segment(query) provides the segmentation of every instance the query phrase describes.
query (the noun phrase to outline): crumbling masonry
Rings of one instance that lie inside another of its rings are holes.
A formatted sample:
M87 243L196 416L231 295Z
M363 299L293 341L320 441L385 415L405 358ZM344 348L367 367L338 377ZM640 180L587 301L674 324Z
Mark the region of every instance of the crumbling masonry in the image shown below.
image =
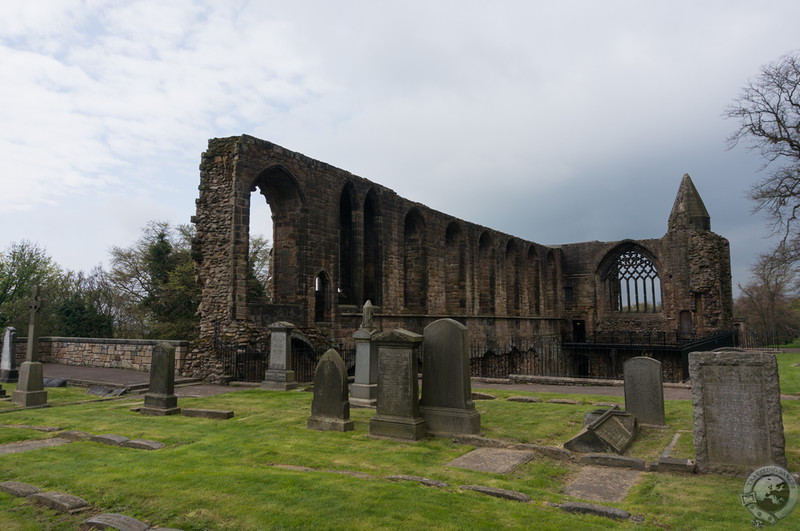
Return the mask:
M200 309L200 338L187 359L186 373L216 379L222 369L211 348L215 332L239 345L264 336L269 322L288 321L295 324L320 355L328 346L349 343L361 320L361 305L368 299L376 306L375 325L385 329L400 327L419 333L436 318L451 317L468 326L471 341L487 345L508 345L521 339L547 335L568 336L573 342L610 332L662 333L674 339L731 330L732 303L729 246L727 240L711 232L709 215L688 174L683 177L668 223L668 231L662 238L545 246L464 221L403 198L387 188L327 164L251 136L211 139L202 160L193 254L202 291ZM255 300L248 292L248 251L251 201L268 202L273 222L272 280L267 300Z

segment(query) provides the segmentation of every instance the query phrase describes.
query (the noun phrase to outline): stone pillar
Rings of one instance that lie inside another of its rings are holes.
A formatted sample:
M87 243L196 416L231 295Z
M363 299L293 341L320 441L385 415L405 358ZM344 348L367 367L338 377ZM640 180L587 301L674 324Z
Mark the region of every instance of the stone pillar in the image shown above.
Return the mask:
M359 328L353 335L355 347L356 362L354 383L350 386L350 404L356 407L376 407L378 390L378 345L372 339L379 331L375 329Z
M21 365L17 389L12 394L12 403L25 407L44 406L47 402L47 393L44 389L43 372L42 364L38 360L38 334L36 328L36 315L40 308L40 302L37 285L33 289L29 320L26 359Z
M154 346L150 371L150 386L148 391L145 395L145 406L139 410L142 414L159 416L177 414L181 412L177 405L177 397L174 393L175 371L175 347L165 343L159 343Z
M426 434L426 426L419 409L419 391L417 361L417 350L423 340L422 336L403 329L398 329L377 334L373 339L378 345L378 393L376 409L377 415L370 420L370 434L374 436L413 440L418 440Z
M3 340L2 353L0 356L0 383L14 383L18 381L19 373L16 367L16 329L10 326L5 328Z
M291 369L292 365L291 334L295 327L292 323L284 322L276 322L269 326L272 333L271 338L270 356L269 365L265 375L265 379L261 385L261 389L274 390L281 390L285 391L294 389L298 387L298 383L295 379L295 373Z
M426 422L429 432L439 435L464 434L480 434L480 414L476 411L471 391L469 350L466 326L452 319L440 319L424 328L424 349L421 412Z

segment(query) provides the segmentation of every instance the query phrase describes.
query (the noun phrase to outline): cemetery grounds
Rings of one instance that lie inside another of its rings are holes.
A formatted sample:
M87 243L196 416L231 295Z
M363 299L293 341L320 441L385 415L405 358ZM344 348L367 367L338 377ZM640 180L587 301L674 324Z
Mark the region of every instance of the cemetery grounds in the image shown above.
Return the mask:
M637 519L622 522L597 516L564 513L555 504L581 500L565 495L565 486L580 470L579 464L539 456L509 474L491 474L450 467L446 464L474 448L441 437L411 443L370 438L368 424L375 410L351 408L356 430L343 433L307 430L312 392L250 389L204 398L180 398L179 407L233 410L236 416L228 420L143 416L130 410L143 404L142 394L99 400L81 387L47 388L50 407L15 411L10 401L0 401L0 444L51 438L60 432L39 431L44 427L153 440L167 444L163 449L148 451L84 441L0 456L0 481L20 481L47 491L65 492L87 500L90 510L74 515L59 513L0 492L0 530L73 530L94 513L121 513L153 526L186 530L215 529L257 530L272 529L749 529L751 516L738 500L745 479L723 476L643 472L622 502L601 502L628 511ZM513 442L559 446L580 430L585 412L598 408L596 402L624 403L623 398L597 395L533 393L515 390L483 389L475 383L472 390L490 394L496 399L476 401L485 437ZM666 400L667 429L644 428L626 455L654 462L678 433L682 433L670 457L693 458L691 400ZM800 400L782 400L787 459L791 471L800 471ZM778 353L782 393L800 398L800 354ZM524 504L458 488L462 485L480 485L526 493L533 501ZM431 487L416 481L393 481L388 476L415 476L444 482L447 486ZM777 524L776 528L800 528L799 509ZM511 402L505 398L522 395L539 397L540 403ZM579 405L547 403L550 398L570 398ZM3 383L9 396L16 386Z

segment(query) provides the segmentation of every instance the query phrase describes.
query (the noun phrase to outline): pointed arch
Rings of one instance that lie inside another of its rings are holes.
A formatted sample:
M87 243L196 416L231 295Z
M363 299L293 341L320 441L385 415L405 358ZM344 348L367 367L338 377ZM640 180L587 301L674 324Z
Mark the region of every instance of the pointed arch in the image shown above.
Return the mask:
M328 276L325 271L320 271L315 278L314 287L315 308L314 317L314 322L331 322L331 307L330 284Z
M427 267L428 257L426 244L424 219L418 209L414 208L407 212L404 221L404 238L403 242L404 270L404 294L405 308L413 310L421 310L427 307L427 280L428 274Z
M305 201L303 193L296 179L287 169L280 165L275 165L264 169L254 178L249 188L251 193L257 190L263 195L270 209L272 218L272 246L270 264L270 284L267 288L272 302L285 303L294 301L302 289L294 265L299 262L300 236L297 230L297 219L302 217ZM244 259L244 279L248 266L247 260L249 249L249 201L248 203L248 214L247 233L240 236L236 245L244 246L244 252L240 254Z
M374 189L370 189L364 200L363 219L364 232L363 245L363 258L364 262L363 281L363 302L370 300L376 306L381 305L382 285L382 270L381 259L382 245L381 232L382 218L378 196Z
M518 258L518 251L514 239L510 239L506 244L504 266L506 298L506 313L509 315L519 315L520 309L520 282Z
M479 296L478 300L479 304L479 313L484 314L494 314L496 309L495 305L496 283L496 253L493 240L488 232L483 232L479 238L478 251L478 284Z
M658 262L654 255L644 247L633 242L624 242L607 253L598 267L598 273L603 287L606 309L613 312L640 313L651 313L660 312L662 308L662 300L661 295L662 289Z
M463 231L460 224L454 221L448 224L445 235L445 261L444 265L446 310L450 314L456 314L463 313L466 308L466 243Z
M356 222L357 202L354 185L347 181L343 187L340 195L338 225L339 252L338 271L338 296L340 304L359 304L356 287L359 283L355 280L357 276L356 233Z

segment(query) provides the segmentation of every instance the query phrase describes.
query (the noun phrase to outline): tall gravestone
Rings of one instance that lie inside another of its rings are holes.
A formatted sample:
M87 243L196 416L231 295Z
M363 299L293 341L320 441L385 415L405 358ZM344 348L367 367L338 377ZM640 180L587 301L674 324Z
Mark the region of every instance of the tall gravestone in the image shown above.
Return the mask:
M295 327L292 323L284 322L277 322L270 325L271 335L271 340L269 364L264 380L261 384L261 389L276 390L290 390L299 387L292 369L292 362L291 335Z
M353 335L355 346L355 353L356 359L354 383L350 387L350 402L353 406L362 407L375 407L377 403L378 373L378 345L371 339L379 331L373 327L372 315L374 310L371 301L367 300L363 308L363 319L360 327Z
M3 338L2 354L0 354L0 383L14 383L18 381L19 373L16 367L16 329L10 326L5 328Z
M323 431L349 431L354 429L354 422L350 418L350 405L348 400L347 377L347 370L343 360L336 350L330 349L323 354L318 362L315 370L313 396L311 409L312 414L307 423L307 428Z
M12 402L24 407L44 406L47 402L47 393L44 389L43 367L38 358L38 335L36 327L36 316L40 308L40 300L37 286L33 288L31 303L29 307L29 314L28 337L26 353L26 361L21 364L17 388L12 394Z
M765 352L741 351L720 349L720 351L690 353L689 360L694 418L694 441L697 471L702 472L713 472L746 476L759 467L773 465L787 468L778 371L775 355Z
M420 410L429 432L439 435L456 434L476 434L480 432L480 415L476 410L472 398L467 327L452 319L440 319L429 325L424 330L422 396L420 404Z
M159 416L179 414L181 409L177 407L177 397L174 393L175 371L175 347L159 341L154 347L150 371L150 387L144 398L144 407L140 409L140 414Z
M665 426L665 413L663 387L662 364L657 360L647 357L634 357L624 362L624 382L625 410L634 415L640 424L659 426Z
M370 420L370 435L412 440L422 439L426 432L426 426L419 409L419 389L417 367L417 350L423 340L422 336L403 329L397 329L377 334L373 339L378 345L378 393L375 417Z

